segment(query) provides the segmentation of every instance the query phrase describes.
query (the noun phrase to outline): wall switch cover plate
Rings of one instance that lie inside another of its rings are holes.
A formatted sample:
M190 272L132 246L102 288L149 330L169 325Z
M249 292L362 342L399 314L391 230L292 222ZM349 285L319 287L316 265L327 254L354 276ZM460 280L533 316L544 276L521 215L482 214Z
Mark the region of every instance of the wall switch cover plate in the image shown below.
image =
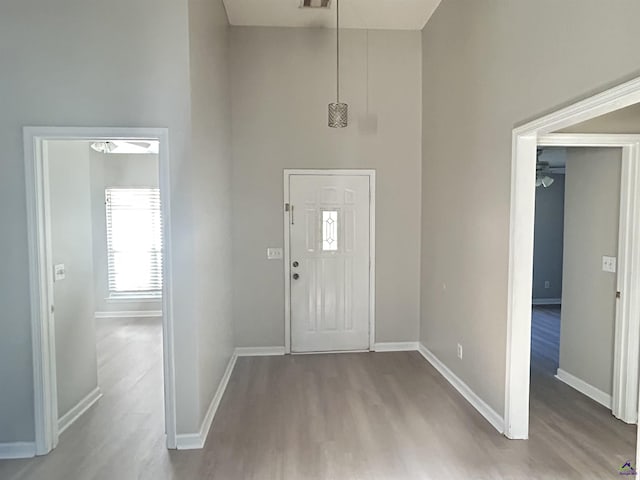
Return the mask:
M602 270L605 272L616 273L617 267L617 257L603 256L602 259Z
M66 276L66 272L65 265L63 264L58 264L54 266L54 277L55 281L65 280Z
M279 260L283 259L283 249L281 248L280 248L271 247L267 248L267 259L270 260Z

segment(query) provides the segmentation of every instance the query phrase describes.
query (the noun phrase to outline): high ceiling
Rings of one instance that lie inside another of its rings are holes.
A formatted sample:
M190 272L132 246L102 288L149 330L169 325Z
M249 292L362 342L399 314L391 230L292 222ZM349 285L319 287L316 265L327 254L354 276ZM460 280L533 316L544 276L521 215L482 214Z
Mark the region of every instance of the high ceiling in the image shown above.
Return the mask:
M340 17L341 27L347 28L370 29L421 30L442 0L340 0ZM244 26L310 27L321 27L330 28L335 26L335 0L331 0L329 9L311 8L300 8L302 0L224 0L231 25Z

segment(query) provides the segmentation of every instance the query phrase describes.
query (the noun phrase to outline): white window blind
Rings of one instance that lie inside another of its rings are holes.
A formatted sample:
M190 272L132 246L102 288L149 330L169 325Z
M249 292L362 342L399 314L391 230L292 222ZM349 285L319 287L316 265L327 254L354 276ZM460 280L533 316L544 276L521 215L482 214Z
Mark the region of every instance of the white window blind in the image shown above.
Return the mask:
M162 291L162 227L159 188L108 188L105 192L108 260L108 282L110 296L160 296Z

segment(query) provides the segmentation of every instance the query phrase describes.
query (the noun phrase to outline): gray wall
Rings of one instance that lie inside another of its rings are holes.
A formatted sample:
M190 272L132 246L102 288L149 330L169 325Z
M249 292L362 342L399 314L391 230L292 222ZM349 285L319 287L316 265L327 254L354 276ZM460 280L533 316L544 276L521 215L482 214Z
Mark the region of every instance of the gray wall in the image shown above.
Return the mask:
M555 181L549 188L536 187L535 222L533 280L532 299L562 299L563 243L565 175L550 175ZM545 281L549 281L549 288L545 287Z
M282 261L266 261L266 247L283 247L283 168L372 168L377 170L376 227L377 257L376 342L417 341L419 328L420 182L421 83L420 32L369 31L369 55L367 55L367 31L346 30L342 38L342 99L349 104L350 125L344 131L327 128L327 104L335 100L335 31L319 29L272 28L233 28L232 33L233 148L234 268L234 320L237 346L284 346L284 285ZM367 57L370 65L367 85Z
M95 306L96 312L118 311L127 311L162 310L162 300L142 301L136 301L119 299L115 300L108 300L108 266L106 228L105 189L114 187L129 188L159 187L159 173L158 156L154 154L105 154L97 152L90 148L90 143L85 143L91 163L91 198L92 210L95 292Z
M55 330L58 406L58 417L62 416L97 387L97 364L94 314L93 269L93 248L89 153L85 142L48 142L46 147L48 152L51 219L51 239L53 264L64 264L67 278L54 282Z
M0 77L1 102L0 113L1 174L0 179L0 223L11 226L0 235L0 251L7 252L0 276L0 304L3 310L0 325L0 385L11 385L0 396L0 442L33 441L34 423L26 210L22 132L23 125L131 126L166 126L170 131L173 275L178 431L185 434L199 431L205 395L212 389L201 387L192 372L197 371L211 383L217 383L231 350L230 329L229 262L216 252L230 253L229 224L223 233L216 233L212 256L220 260L219 268L211 269L211 263L196 256L209 238L202 231L219 227L206 211L229 206L228 177L212 177L216 169L229 170L229 155L210 155L206 163L198 144L192 144L192 133L223 121L223 129L210 135L228 145L229 109L204 110L198 106L209 99L228 98L228 86L221 81L191 94L191 81L205 71L219 72L222 81L226 76L226 43L217 44L203 32L189 34L189 22L195 24L201 19L189 15L188 0L112 0L108 3L66 0L48 4L35 0L3 0L0 10L0 45L11 45L0 50L3 73ZM221 0L211 1L212 12L207 11L208 25L224 38L226 19ZM212 186L211 200L219 203L201 206L194 203L195 189L208 181ZM205 345L211 338L211 331L218 328L226 332L219 344ZM207 300L203 290L213 287L224 287ZM206 2L193 2L192 9L205 8ZM192 116L191 104L201 113ZM204 347L217 351L199 354Z
M480 1L444 0L423 30L423 131L422 304L421 339L436 356L497 412L504 411L507 315L511 134L515 126L640 73L640 31L637 27L640 5L636 0L603 1L599 0L486 0ZM463 361L456 358L456 345L459 341L464 347Z
M194 226L194 254L198 266L192 277L193 285L194 307L198 321L193 344L197 369L191 371L185 381L198 381L198 410L201 423L204 417L234 349L232 318L232 302L231 171L231 101L229 59L229 28L222 0L189 0L190 52L192 110L191 156L194 172L191 189Z
M615 309L616 273L602 272L602 255L617 257L618 245L621 162L621 149L572 148L568 150L566 184L565 223L564 290L561 323L560 354L560 368L609 394L612 390Z

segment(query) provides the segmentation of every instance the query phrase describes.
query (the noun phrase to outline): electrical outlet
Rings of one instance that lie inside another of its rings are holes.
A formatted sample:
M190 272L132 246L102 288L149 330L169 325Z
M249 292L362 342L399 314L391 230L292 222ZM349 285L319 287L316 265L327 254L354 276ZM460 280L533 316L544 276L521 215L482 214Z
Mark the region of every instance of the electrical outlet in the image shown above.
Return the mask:
M550 280L549 282L548 280L544 282L544 287L545 289L549 289L550 287Z
M460 359L464 358L463 357L463 348L461 344L457 344L457 357Z

